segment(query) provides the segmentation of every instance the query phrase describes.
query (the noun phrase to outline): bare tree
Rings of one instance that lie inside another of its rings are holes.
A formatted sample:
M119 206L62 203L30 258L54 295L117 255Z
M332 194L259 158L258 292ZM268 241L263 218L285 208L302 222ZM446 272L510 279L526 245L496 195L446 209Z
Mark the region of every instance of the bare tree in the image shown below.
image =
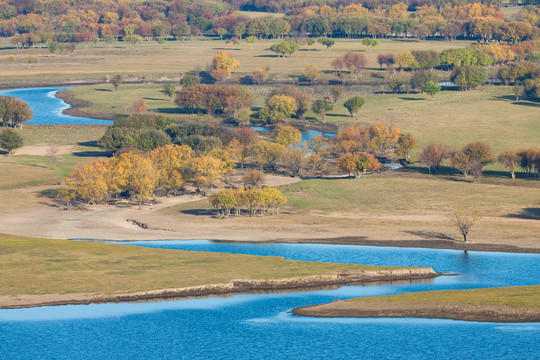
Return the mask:
M460 204L456 210L452 213L451 218L452 223L455 225L463 236L463 241L467 243L467 236L470 231L472 227L480 222L481 216L479 210L475 207L470 205L464 204Z
M58 159L57 158L59 151L60 150L58 145L56 144L54 144L49 147L47 151L47 155L52 163L53 164L53 168L55 168L55 165Z

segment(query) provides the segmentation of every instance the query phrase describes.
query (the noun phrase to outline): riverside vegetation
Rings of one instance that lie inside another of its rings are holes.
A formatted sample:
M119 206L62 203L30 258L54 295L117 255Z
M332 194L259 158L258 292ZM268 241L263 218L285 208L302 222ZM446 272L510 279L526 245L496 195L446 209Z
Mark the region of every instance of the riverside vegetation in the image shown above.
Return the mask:
M5 211L35 207L44 196L60 201L68 207L101 204L154 204L153 198L193 193L208 195L208 200L179 205L160 211L160 216L192 223L202 222L197 211L213 207L211 214L228 220L214 221L212 226L257 226L257 220L237 215L274 215L264 226L307 225L313 232L342 230L355 234L382 231L377 238L454 239L449 218L469 203L483 216L481 231L474 231L469 240L499 238L537 248L540 154L537 114L540 83L538 29L540 15L537 5L508 9L483 3L382 3L344 4L331 2L321 6L282 1L266 5L222 2L156 2L120 5L105 0L98 9L91 0L73 10L61 3L0 1L1 87L77 82L92 83L59 93L75 106L72 113L116 120L112 127L21 126L33 116L24 103L10 97L0 97L0 117L5 128L0 133L0 145L8 153L0 162L0 210ZM301 182L280 188L261 186L264 173L303 177ZM300 128L314 128L335 132L336 138L315 137L302 144ZM237 9L244 8L285 12L261 17ZM272 132L259 133L249 128L254 125L270 127ZM384 171L389 163L403 167L394 172ZM239 174L245 175L240 181L229 180Z

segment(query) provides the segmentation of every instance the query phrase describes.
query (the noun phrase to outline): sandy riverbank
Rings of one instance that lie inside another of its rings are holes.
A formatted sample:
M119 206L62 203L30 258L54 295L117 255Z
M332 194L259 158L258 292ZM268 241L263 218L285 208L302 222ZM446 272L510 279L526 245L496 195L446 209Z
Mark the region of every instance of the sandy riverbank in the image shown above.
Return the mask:
M408 280L409 281L431 279L441 275L430 268L407 268L405 269L397 269L373 271L354 271L325 275L319 275L271 280L235 280L226 284L213 284L180 288L112 295L82 294L54 294L10 296L0 296L0 308L21 308L42 306L65 305L116 302L134 302L181 299L198 297L225 296L244 293L265 293L289 291L293 292L305 290L311 290L321 288L335 288L343 285L376 282L388 282Z
M0 232L23 236L47 238L76 238L114 240L178 240L201 239L228 241L242 241L343 244L451 249L483 251L540 252L540 239L532 233L520 234L511 233L512 229L538 227L537 221L533 220L506 218L483 218L483 231L475 232L468 243L460 242L458 236L450 237L455 231L447 222L445 218L438 216L361 216L350 220L340 214L320 214L316 211L305 214L296 214L285 209L280 215L262 218L243 217L224 219L215 219L205 210L175 210L176 207L205 200L203 196L196 194L159 198L154 205L144 206L141 210L136 206L120 206L102 205L88 206L80 209L64 210L63 206L41 195L43 191L48 190L52 186L42 186L8 191L15 192L13 196L24 198L26 205L22 208L5 210L0 217ZM287 185L300 179L268 174L266 181L269 186ZM506 234L490 226L502 223L512 226ZM392 226L380 226L380 222L389 222ZM423 220L420 229L415 218ZM374 225L364 224L372 220ZM443 233L448 239L442 238Z

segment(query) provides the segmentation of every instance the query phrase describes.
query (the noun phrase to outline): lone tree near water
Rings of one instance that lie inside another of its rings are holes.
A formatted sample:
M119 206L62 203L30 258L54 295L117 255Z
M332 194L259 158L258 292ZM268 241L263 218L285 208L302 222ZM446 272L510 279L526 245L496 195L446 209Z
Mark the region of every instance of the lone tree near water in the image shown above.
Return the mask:
M480 222L481 217L480 213L478 209L472 206L464 204L461 204L452 214L451 221L458 229L463 236L463 241L467 243L467 236L470 231L472 227Z

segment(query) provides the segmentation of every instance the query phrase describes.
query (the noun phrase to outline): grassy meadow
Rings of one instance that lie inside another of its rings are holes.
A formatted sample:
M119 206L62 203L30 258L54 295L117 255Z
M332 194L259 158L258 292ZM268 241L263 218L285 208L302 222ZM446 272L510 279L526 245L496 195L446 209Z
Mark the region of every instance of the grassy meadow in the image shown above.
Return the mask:
M381 296L351 299L346 301L360 304L363 303L376 303L378 302L395 303L420 304L425 305L435 304L442 305L446 304L451 305L483 305L500 306L514 308L540 309L540 303L538 299L540 296L540 285L535 286L528 286L463 290L452 290L428 291L385 296Z
M309 63L317 65L322 71L333 72L330 63L335 57L342 56L347 50L365 53L368 59L368 67L375 70L380 69L376 59L379 53L397 53L401 51L414 49L423 50L431 49L439 51L450 48L459 48L471 45L471 41L456 41L452 42L404 40L384 40L372 50L368 51L359 39L336 39L336 43L330 50L315 42L312 46L302 45L301 49L288 58L279 58L270 50L270 46L282 40L258 40L252 47L243 40L237 45L213 38L197 38L185 41L168 41L161 46L156 41L145 41L135 46L120 42L109 45L104 43L90 44L86 47L80 45L73 54L51 54L46 48L24 49L13 49L7 38L0 38L0 85L6 87L12 82L20 81L49 82L68 80L82 81L87 80L101 80L107 75L120 74L140 79L144 77L154 80L166 80L170 78L177 78L179 73L191 71L197 66L204 70L214 54L220 50L228 50L240 61L241 67L235 73L247 73L255 69L269 67L271 73L284 78L302 73L305 65ZM40 61L36 64L28 65L26 56L38 56ZM16 62L11 66L7 60L8 56L16 56Z
M235 279L277 279L313 275L320 275L343 271L391 269L389 267L292 261L277 257L257 256L142 248L133 246L65 240L39 239L0 234L0 265L2 272L0 279L0 295L43 294L92 293L105 295L212 284L227 283Z

